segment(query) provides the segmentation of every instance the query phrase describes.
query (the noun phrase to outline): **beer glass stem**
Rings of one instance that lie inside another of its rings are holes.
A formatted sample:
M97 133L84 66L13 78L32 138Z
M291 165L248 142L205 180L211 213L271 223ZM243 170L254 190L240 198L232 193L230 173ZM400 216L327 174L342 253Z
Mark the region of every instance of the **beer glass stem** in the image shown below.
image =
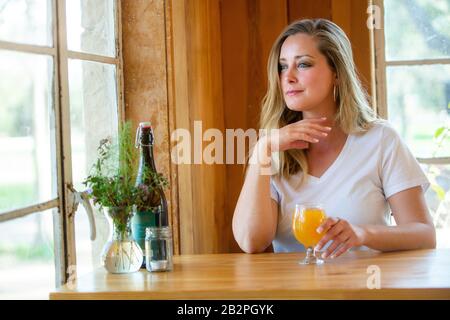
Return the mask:
M317 257L314 249L312 248L314 247L307 247L306 256L303 260L298 263L302 265L315 264L319 264L317 265L323 264L324 261L320 258Z
M305 261L308 261L305 263L311 263L314 258L314 254L313 249L312 247L308 247L307 249Z

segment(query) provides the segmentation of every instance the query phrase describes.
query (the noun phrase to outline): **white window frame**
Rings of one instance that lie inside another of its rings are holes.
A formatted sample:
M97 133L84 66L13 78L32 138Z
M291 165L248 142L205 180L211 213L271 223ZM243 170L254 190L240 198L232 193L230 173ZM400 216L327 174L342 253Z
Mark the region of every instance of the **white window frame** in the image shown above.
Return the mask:
M6 41L0 41L0 49L25 53L47 55L53 58L53 105L55 117L57 181L58 196L51 200L15 210L0 212L0 223L38 213L45 210L55 209L53 216L55 267L56 287L65 284L73 273L76 262L75 229L74 223L77 205L76 200L76 192L73 187L71 148L71 140L68 65L69 59L74 59L116 65L116 86L119 121L124 121L123 69L121 13L122 0L115 0L115 57L110 57L68 50L67 43L66 0L52 0L52 23L53 47L22 44Z
M384 0L371 0L369 5L373 5L379 8L380 16L380 29L373 29L373 42L374 56L375 78L373 83L375 84L375 95L374 99L378 115L384 119L388 119L387 92L386 87L387 83L386 78L386 69L390 66L416 66L427 65L446 64L450 65L450 58L440 59L403 60L387 61L385 54L385 40L384 17ZM436 164L441 165L446 164L450 164L450 157L431 157L425 158L417 157L419 163L430 165L431 164Z

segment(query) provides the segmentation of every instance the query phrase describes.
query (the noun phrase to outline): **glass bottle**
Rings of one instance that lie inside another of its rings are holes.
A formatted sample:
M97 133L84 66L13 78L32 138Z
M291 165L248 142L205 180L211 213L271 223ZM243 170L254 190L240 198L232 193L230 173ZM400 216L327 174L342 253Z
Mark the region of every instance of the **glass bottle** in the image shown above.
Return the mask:
M156 208L153 210L149 210L145 208L141 208L137 207L132 222L133 235L141 248L145 248L146 227L155 227L168 226L168 217L167 202L163 190L159 187L154 190L154 191L149 198L147 207ZM146 171L157 172L154 159L153 150L154 137L152 127L150 122L141 122L137 130L136 137L136 147L140 149L139 168L136 180L136 185L150 186L152 184L149 176L145 174ZM145 252L144 255L144 259L141 268L145 268Z

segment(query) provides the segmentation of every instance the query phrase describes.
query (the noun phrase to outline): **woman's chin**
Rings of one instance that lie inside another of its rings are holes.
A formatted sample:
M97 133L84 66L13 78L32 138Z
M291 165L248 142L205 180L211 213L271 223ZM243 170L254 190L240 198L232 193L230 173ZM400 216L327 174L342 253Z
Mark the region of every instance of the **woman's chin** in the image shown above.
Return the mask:
M309 109L307 105L301 104L292 104L288 105L287 103L288 110L289 109L293 111L301 112L306 111Z

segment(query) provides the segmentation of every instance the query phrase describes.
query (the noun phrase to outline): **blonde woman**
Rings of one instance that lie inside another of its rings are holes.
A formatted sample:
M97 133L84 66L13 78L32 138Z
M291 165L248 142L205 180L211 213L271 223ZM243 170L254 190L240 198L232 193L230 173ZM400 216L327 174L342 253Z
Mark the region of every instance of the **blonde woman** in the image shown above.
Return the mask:
M275 252L303 251L304 247L296 241L291 230L292 216L296 203L309 202L319 202L324 205L328 217L320 228L326 234L317 245L315 250L323 250L322 258L335 258L354 248L368 248L385 251L425 248L435 248L436 243L435 230L424 199L424 192L429 184L427 179L414 157L391 126L386 121L377 119L369 104L355 70L350 43L344 32L333 22L322 19L296 21L287 27L273 44L268 63L268 90L263 102L260 126L265 129L279 129L279 137L268 134L260 138L253 153L260 149L272 155L279 155L278 172L272 175L261 174L263 165L257 162L249 164L244 183L233 216L233 232L236 240L243 251L250 253L264 252L272 243ZM396 223L395 227L390 225L391 211Z

